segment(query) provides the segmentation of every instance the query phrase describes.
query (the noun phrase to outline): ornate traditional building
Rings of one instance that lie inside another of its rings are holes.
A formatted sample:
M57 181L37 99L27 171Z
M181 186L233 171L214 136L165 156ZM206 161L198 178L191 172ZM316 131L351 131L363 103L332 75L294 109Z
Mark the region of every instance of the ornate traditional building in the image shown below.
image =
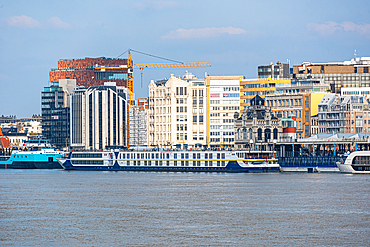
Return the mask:
M258 150L272 150L276 142L281 138L282 128L282 123L280 119L272 114L271 108L264 105L264 99L258 96L256 96L251 102L252 105L245 108L243 113L240 118L239 115L236 111L234 118L235 118L235 148L240 149L244 148L248 148Z

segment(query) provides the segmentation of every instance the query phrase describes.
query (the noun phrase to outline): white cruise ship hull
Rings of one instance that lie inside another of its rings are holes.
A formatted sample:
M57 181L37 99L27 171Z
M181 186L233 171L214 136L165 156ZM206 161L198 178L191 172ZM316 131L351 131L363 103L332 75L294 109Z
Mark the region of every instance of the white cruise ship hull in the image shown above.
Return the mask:
M239 152L223 151L218 152L212 151L209 152L205 151L165 151L161 152L157 151L149 152L108 152L73 152L69 153L68 157L57 160L65 170L100 170L123 171L167 171L190 172L280 172L280 167L275 158L249 158L245 159L245 154L242 158Z

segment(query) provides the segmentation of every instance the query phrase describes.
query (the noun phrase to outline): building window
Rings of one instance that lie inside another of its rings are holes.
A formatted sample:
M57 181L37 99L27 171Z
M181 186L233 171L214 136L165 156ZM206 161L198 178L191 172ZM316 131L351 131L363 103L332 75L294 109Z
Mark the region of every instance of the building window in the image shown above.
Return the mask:
M262 130L260 127L258 130L258 140L262 140Z

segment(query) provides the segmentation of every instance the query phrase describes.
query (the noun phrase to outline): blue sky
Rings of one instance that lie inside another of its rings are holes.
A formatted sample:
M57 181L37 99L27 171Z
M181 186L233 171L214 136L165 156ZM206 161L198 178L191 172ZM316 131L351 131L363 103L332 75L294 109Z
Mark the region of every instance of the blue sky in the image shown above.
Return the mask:
M182 75L186 69L199 77L204 77L205 72L211 75L243 75L249 78L257 78L257 66L279 61L285 62L289 60L291 65L296 65L306 61L323 62L350 60L357 49L357 56L370 57L370 1L315 1L254 1L240 0L218 1L143 0L129 1L108 0L102 1L69 1L48 1L0 0L0 115L15 115L19 118L41 113L41 91L49 84L48 79L50 68L57 68L57 60L90 57L117 57L130 48L142 52L183 62L208 61L213 67L206 68L144 69L142 88L140 80L140 71L134 71L135 92L137 97L147 97L147 86L151 80L163 79L171 74ZM132 57L135 63L167 62L133 52Z

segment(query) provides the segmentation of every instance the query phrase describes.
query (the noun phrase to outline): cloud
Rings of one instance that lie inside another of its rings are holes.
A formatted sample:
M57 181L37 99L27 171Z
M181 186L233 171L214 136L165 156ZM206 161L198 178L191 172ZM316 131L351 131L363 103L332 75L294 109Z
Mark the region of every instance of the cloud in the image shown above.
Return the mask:
M175 31L172 31L166 34L161 37L163 39L197 39L208 38L212 38L220 36L224 34L235 35L243 34L247 32L245 30L240 28L235 28L230 26L228 27L220 27L218 28L214 27L210 28L188 29L189 30L180 28Z
M31 17L24 15L20 15L22 16L14 16L4 20L6 21L6 22L9 26L23 28L43 28L64 29L68 29L73 27L71 25L67 23L62 21L60 18L56 17L52 17L45 22L46 23L41 23Z
M61 18L55 17L51 17L51 18L47 20L46 24L48 24L46 25L53 28L62 29L69 29L73 27L69 24L59 19Z
M14 16L9 18L5 20L9 26L25 28L38 28L41 26L39 22L31 17L25 16L26 15L23 15L19 16Z
M157 10L168 9L176 8L180 7L180 4L178 2L169 0L146 0L144 1L135 3L135 7L142 10L148 8L153 8Z
M356 24L352 22L348 22L338 23L330 21L324 24L310 23L309 23L305 26L310 30L312 30L320 33L320 34L325 36L330 35L337 31L349 31L356 32L363 35L370 35L370 24L364 23Z

